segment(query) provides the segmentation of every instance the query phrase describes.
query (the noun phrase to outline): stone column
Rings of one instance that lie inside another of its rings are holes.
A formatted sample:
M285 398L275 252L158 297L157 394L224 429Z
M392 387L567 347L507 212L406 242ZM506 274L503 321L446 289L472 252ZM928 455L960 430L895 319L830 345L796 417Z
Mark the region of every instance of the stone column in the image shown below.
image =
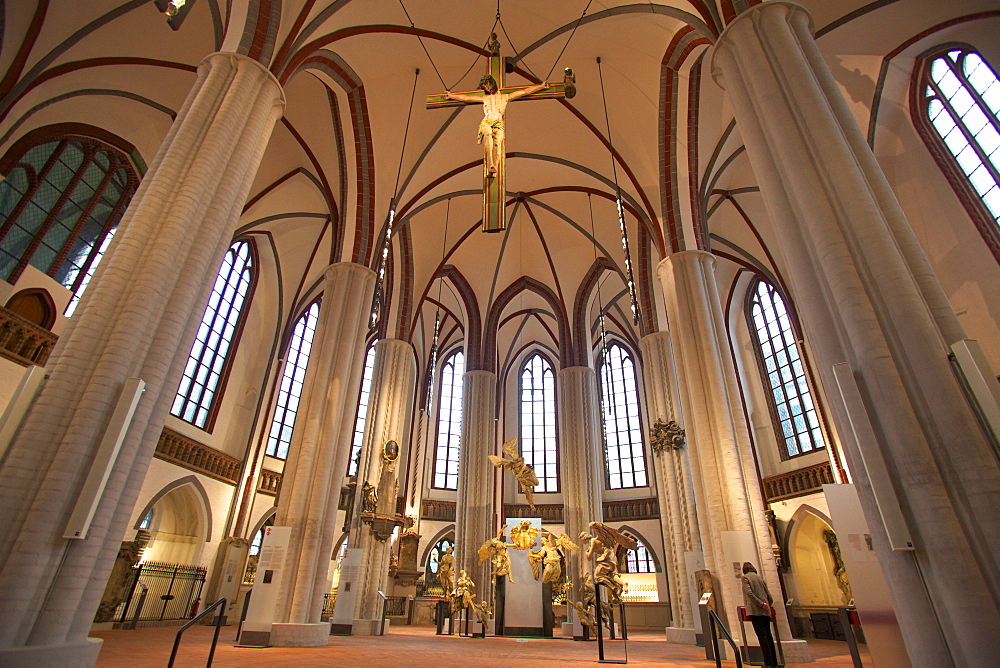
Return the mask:
M602 494L604 483L603 438L600 423L600 406L595 371L588 367L572 367L558 370L558 402L560 474L564 504L564 516L565 532L577 543L580 532L587 530L591 521L603 522L602 505ZM576 586L580 583L584 569L580 552L567 551L567 576Z
M215 53L203 60L194 86L122 220L120 230L50 361L48 380L3 464L0 502L5 510L4 536L0 542L0 589L4 592L1 616L8 622L0 626L0 663L17 660L60 665L93 664L99 646L86 638L176 389L218 268L228 245L275 122L281 115L284 102L281 86L261 64L233 53ZM61 538L124 383L132 375L147 383L84 541Z
M878 442L855 444L847 438L846 451L911 659L923 665L973 665L982 657L1000 654L1000 531L1000 467L948 360L949 346L965 335L814 40L809 14L798 5L777 1L755 6L734 21L719 39L712 60L713 76L727 89L773 224L779 252L827 394L837 397L832 365L847 362L866 401L866 416L848 415L840 400L831 402L839 433L851 433L851 420L871 420ZM861 458L884 458L916 548L911 552L891 551Z
M391 539L394 527L401 533L402 516L397 513L399 460L386 453L385 445L394 440L400 450L410 442L416 381L416 362L412 344L398 339L384 339L377 342L368 416L358 472L358 480L349 543L350 548L362 550L352 629L352 635L372 635L378 633L383 603L377 592L386 590L389 579L388 568L392 552ZM365 503L365 483L373 485L378 496L373 510Z
M685 552L701 551L701 546L694 500L690 461L686 443L683 449L658 449L654 444L654 473L659 493L660 513L673 627L694 630L694 623L689 588L689 577L685 564ZM667 332L656 332L640 339L643 363L643 376L647 413L651 426L647 433L652 434L652 426L659 421L665 424L673 422L682 428L684 423L676 390L677 381L670 336Z
M456 515L456 580L460 569L464 569L475 581L479 600L492 600L490 565L488 561L479 567L477 552L482 543L495 535L494 468L486 457L490 454L500 455L495 422L496 412L496 374L487 371L473 370L465 373L463 392L463 419Z
M333 544L338 533L336 518L342 482L346 475L358 393L362 377L365 352L365 337L375 276L369 268L354 263L336 263L325 269L323 296L295 426L283 475L274 525L292 527L286 559L284 589L277 604L275 620L281 625L272 629L271 643L279 646L289 641L301 646L305 638L311 638L313 643L325 645L328 641L329 624L319 624L324 595L328 590L328 574ZM289 628L288 625L312 625L316 628Z
M780 587L754 464L731 352L728 343L715 276L715 257L705 251L683 251L669 256L659 264L657 271L663 287L671 335L677 350L677 375L684 415L697 504L699 527L706 565L721 584L727 625L731 629L738 629L737 607L744 604L739 583L725 559L721 531L750 531L755 541L758 557L757 566L772 592L780 598ZM802 642L786 649L788 660L799 661L809 650ZM777 608L780 637L791 638L783 606Z

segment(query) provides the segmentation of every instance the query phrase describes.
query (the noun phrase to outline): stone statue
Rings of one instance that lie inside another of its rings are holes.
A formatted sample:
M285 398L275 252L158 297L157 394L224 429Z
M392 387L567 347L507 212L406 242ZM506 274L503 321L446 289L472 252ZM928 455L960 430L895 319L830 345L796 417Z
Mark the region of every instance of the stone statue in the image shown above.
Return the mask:
M529 520L522 520L519 525L512 528L510 532L511 544L515 549L522 550L526 550L533 547L539 532L538 527L532 527Z
M496 537L489 539L478 549L479 562L480 566L486 559L490 559L492 570L492 576L495 580L506 575L511 583L515 583L511 575L511 563L508 551L508 545L505 541L504 534L507 527L505 526L501 528Z
M550 532L544 532L542 536L542 545L537 551L533 550L527 556L535 579L539 580L539 564L542 564L541 579L542 584L550 583L557 584L564 581L564 574L563 563L564 557L563 548L578 552L579 548L564 532L556 539Z
M365 481L362 488L362 512L375 513L377 508L377 500L378 496L375 486L369 482Z
M474 600L476 596L475 589L476 586L474 582L464 569L459 571L459 575L453 595L452 606L453 611L457 611L465 608L471 606L475 607Z
M610 603L617 605L621 600L621 595L625 587L625 583L620 577L619 569L620 557L628 550L635 550L638 542L628 534L620 532L601 522L591 522L589 526L590 532L582 532L578 538L588 546L585 555L586 560L594 559L594 582L608 587Z
M481 79L478 86L483 90L483 96L459 94L446 91L445 95L447 99L473 103L483 103L484 117L479 126L477 143L483 144L488 177L495 177L502 158L501 154L505 139L505 110L508 102L539 91L549 86L547 82L504 93L499 91L498 83L493 76L488 74ZM491 38L495 43L497 37L493 34ZM497 52L500 46L496 44Z
M446 597L450 594L454 587L453 572L454 565L453 547L447 546L443 555L439 556L437 577Z
M511 471L520 485L530 507L534 510L533 495L534 488L539 482L532 466L526 463L523 457L519 455L516 445L516 436L503 444L502 448L503 454L511 459L488 454L489 461L497 468L505 468Z

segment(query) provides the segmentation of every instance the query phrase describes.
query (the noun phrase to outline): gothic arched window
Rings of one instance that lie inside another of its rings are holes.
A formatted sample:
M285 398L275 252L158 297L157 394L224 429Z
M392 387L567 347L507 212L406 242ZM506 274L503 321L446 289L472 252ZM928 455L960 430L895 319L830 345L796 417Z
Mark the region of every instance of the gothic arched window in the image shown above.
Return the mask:
M230 354L245 319L243 308L251 295L255 280L255 267L252 244L247 241L237 241L228 249L216 279L171 409L171 414L202 429L211 429L229 366Z
M747 319L754 342L761 374L768 391L769 405L781 447L782 459L787 459L825 447L825 440L818 413L810 392L805 365L801 357L784 300L773 286L762 280L757 280L749 294L747 306Z
M635 366L631 357L621 345L613 343L608 346L600 365L599 381L601 392L605 449L606 484L609 489L644 487L648 484L646 473Z
M535 353L525 361L520 374L520 399L519 403L520 433L519 445L521 456L533 467L539 483L535 488L535 493L559 492L558 477L558 463L556 429L556 397L554 372L552 366L541 354Z
M1000 82L994 70L970 47L962 45L931 51L918 61L918 80L914 87L914 115L917 128L940 166L956 190L996 257L1000 261Z
M449 356L441 368L440 381L440 399L438 403L438 428L435 457L433 488L457 490L458 484L458 477L461 442L464 372L464 353L459 350Z
M454 548L454 541L448 538L442 538L432 548L429 555L428 568L432 574L437 574L440 560L448 547Z
M304 382L320 307L319 302L313 302L298 319L294 326L285 357L285 362L278 397L266 447L266 454L280 458L287 458Z
M627 551L626 558L626 566L625 571L629 573L656 573L656 567L655 562L646 545L637 540L637 545L636 549Z
M116 227L138 184L138 179L126 156L118 150L93 139L73 136L31 146L16 160L0 186L0 278L14 284L29 264L75 293L79 291L86 276L97 264L102 243Z
M373 376L375 355L375 341L373 341L366 352L363 375L360 391L354 434L347 475L351 476L356 475L359 463L359 458L363 444Z

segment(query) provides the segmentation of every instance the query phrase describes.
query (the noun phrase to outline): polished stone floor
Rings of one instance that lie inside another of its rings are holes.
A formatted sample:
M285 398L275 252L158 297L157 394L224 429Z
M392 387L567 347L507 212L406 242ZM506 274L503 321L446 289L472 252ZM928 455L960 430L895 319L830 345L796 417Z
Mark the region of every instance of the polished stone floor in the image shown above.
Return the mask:
M331 637L327 647L302 649L282 648L235 648L235 627L223 627L214 658L214 666L409 666L534 666L597 665L598 649L595 642L576 642L566 639L465 638L457 636L435 636L433 626L395 626L385 637ZM139 668L145 666L164 667L167 663L178 627L93 632L93 636L103 638L104 644L97 665L103 667ZM705 661L703 648L667 643L662 634L649 631L632 631L627 649L629 665L684 666L713 666L714 662ZM205 666L214 629L208 627L193 627L184 634L175 666ZM847 667L852 665L845 642L809 640L813 662L789 666L811 666L819 668ZM608 644L606 659L620 659L625 657L620 643ZM863 653L864 666L872 666L868 653ZM730 660L722 665L735 666Z

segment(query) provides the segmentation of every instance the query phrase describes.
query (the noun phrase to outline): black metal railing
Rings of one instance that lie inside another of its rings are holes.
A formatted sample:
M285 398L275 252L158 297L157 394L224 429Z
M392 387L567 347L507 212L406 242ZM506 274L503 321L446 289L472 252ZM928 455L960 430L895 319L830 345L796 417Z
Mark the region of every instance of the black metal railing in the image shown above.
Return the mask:
M743 665L740 652L730 633L718 616L714 610L709 609L708 612L710 620L711 632L711 637L715 660L717 668L721 668L722 665L720 655L718 641L717 629L720 630L732 648L736 664L736 668L742 668Z
M187 629L195 624L205 617L213 610L218 607L219 609L215 625L216 626L206 666L211 667L214 658L214 654L220 633L227 599L224 596L209 606L202 612L187 623L177 632L168 664L168 668L172 668L178 651L182 635Z
M191 617L192 603L199 598L205 581L207 568L203 566L194 566L156 562L138 563L134 568L134 574L128 595L120 609L121 613L119 619L121 623L131 620L132 628L140 621L157 621L186 619Z
M408 599L404 596L388 596L385 605L384 617L403 617L407 615L406 605Z

